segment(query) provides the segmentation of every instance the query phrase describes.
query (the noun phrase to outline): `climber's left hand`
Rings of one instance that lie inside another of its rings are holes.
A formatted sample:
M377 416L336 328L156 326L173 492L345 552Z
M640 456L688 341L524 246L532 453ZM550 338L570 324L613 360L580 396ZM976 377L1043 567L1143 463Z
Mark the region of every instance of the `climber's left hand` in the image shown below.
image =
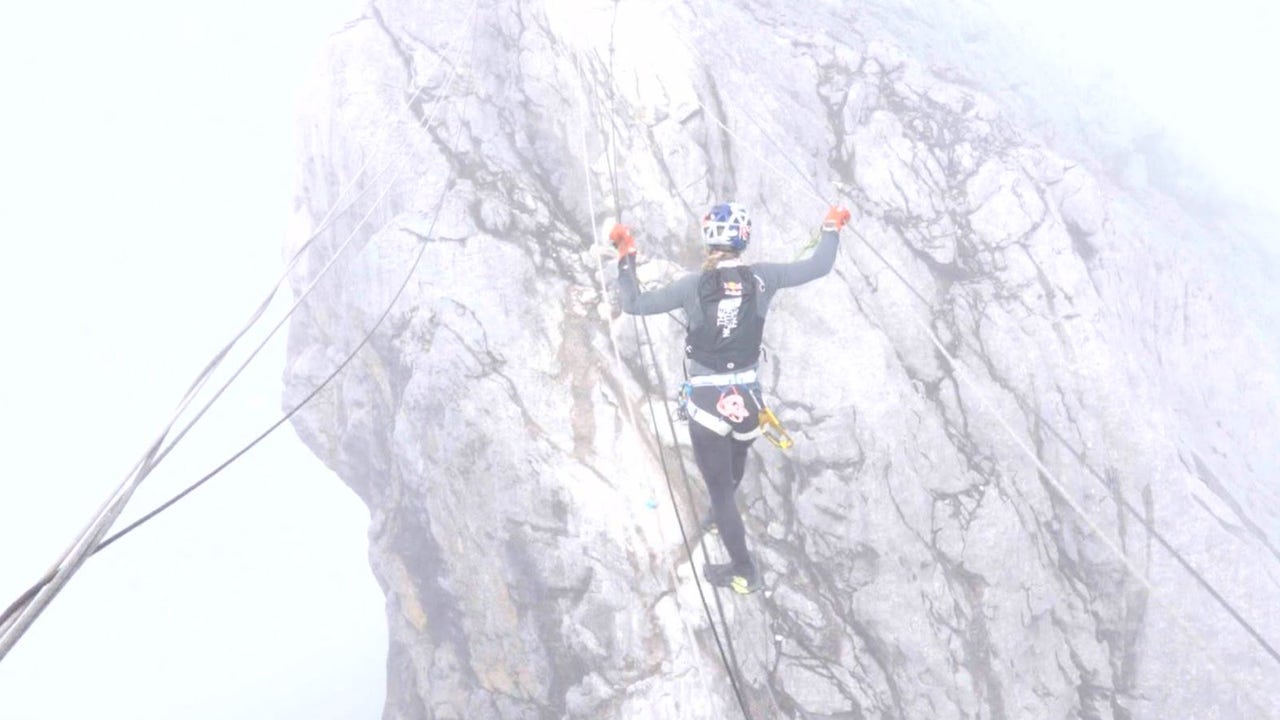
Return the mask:
M610 241L618 252L619 259L623 259L628 255L634 255L637 251L635 240L631 233L630 228L626 225L618 223L612 227L609 235Z

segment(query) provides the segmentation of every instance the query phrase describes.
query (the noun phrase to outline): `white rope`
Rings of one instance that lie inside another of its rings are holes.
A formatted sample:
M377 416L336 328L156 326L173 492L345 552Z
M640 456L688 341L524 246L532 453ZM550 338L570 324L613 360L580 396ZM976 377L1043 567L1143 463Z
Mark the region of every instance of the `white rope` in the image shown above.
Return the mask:
M579 59L575 56L575 62L579 75L579 81L576 85L579 102L579 123L582 130L581 141L583 157L584 174L587 185L587 202L590 215L590 225L593 234L590 252L595 256L597 266L600 289L600 301L602 305L608 305L608 298L606 268L596 245L597 235L601 229L596 225L596 216L592 191L590 185L593 174L590 165L587 133L586 102L585 92L582 85L583 73ZM620 380L625 376L619 349L620 344L612 318L606 318L614 363ZM624 396L619 399L627 409L633 425L638 428L634 409ZM621 222L621 218L615 218L616 222Z
M320 226L294 255L273 288L248 322L205 368L183 398L158 436L124 480L100 507L94 518L46 573L54 575L29 602L0 628L0 659L4 658L35 620L89 557L123 510L137 488L233 383L326 275L353 241L357 233L395 184L407 163L408 153L401 153L396 162L397 170L372 205L328 262L275 326L188 424L161 451L161 446L172 428L232 348L259 319L308 246L318 238L333 220L363 195L363 190L343 209L332 208ZM449 78L443 91L435 102L424 128L434 119L457 74L457 64L451 64ZM337 202L358 179L373 158L382 150L378 147L341 191ZM462 36L440 59L440 63L459 48ZM467 18L470 23L478 1L474 0ZM406 102L406 108L419 95L417 91ZM385 173L385 167L375 179Z

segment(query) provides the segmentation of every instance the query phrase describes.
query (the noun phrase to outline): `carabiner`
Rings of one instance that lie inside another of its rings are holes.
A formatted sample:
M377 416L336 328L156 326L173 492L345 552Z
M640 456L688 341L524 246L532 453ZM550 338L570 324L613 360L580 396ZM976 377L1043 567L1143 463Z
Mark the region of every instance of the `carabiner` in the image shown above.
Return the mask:
M766 407L762 407L759 414L761 434L775 446L782 450L789 450L795 443L772 410Z

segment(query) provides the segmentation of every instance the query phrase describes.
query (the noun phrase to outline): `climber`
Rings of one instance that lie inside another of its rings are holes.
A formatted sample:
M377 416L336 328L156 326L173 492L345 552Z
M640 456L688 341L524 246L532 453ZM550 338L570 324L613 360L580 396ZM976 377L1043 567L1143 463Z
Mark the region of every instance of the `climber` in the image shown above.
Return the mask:
M761 432L758 416L762 406L757 368L765 319L773 295L780 289L799 285L824 276L831 270L837 253L840 229L851 219L848 209L833 206L824 218L820 242L810 257L791 263L746 264L739 258L751 239L751 221L745 206L732 202L715 205L702 219L701 231L708 253L700 272L690 273L661 288L643 293L639 288L635 267L636 244L628 225L615 224L609 236L619 255L619 284L622 309L630 314L649 315L683 309L688 320L685 352L688 360L690 433L695 459L708 490L712 516L732 562L705 565L702 572L709 583L745 594L761 588L760 574L747 549L743 523L733 495L744 474L748 447Z

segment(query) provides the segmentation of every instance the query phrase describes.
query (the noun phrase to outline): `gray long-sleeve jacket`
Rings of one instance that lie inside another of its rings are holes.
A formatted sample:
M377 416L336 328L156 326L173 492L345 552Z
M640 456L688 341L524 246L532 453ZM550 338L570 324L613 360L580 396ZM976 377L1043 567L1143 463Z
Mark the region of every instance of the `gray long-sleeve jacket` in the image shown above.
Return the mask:
M701 273L696 272L685 275L664 287L648 292L640 292L636 276L633 255L628 255L619 264L619 280L621 307L626 313L641 315L651 315L683 309L690 324L690 331L696 331L704 315L700 310L698 289ZM773 296L780 289L800 285L824 276L832 270L839 243L839 233L835 231L824 231L814 252L807 258L789 263L757 263L748 265L761 284L761 291L757 304L757 310L762 319L766 316ZM711 374L716 372L691 361L689 371L691 375ZM729 267L738 263L722 262L719 267Z

